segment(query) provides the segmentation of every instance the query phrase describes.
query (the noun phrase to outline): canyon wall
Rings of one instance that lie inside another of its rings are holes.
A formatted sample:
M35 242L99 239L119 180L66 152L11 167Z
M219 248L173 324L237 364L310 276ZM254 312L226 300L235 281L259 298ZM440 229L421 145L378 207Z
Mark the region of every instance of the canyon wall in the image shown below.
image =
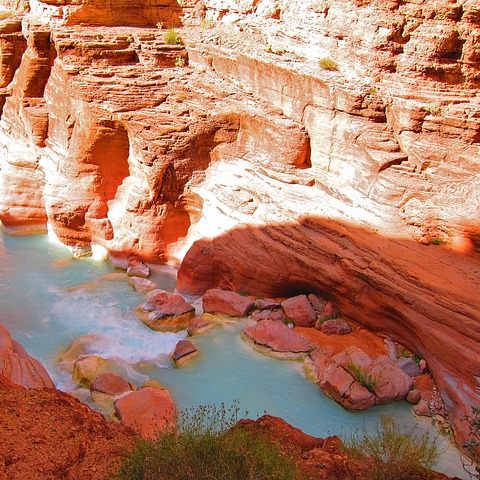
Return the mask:
M216 284L257 294L281 295L313 290L336 299L347 317L393 337L425 357L441 387L461 441L466 435L462 421L472 405L480 405L480 255L480 47L480 7L475 0L451 1L312 0L287 2L282 0L128 1L9 1L0 2L8 10L0 24L0 95L2 111L0 126L0 218L6 230L13 233L43 231L48 223L55 234L78 254L88 253L95 242L115 253L139 255L150 261L180 263L178 289L197 295ZM170 44L165 41L166 27L177 26L184 43Z

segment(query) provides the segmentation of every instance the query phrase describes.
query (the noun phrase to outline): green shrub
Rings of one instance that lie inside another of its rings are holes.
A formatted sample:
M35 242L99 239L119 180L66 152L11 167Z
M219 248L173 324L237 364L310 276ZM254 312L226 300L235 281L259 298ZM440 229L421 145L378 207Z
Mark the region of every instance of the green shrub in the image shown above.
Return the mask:
M184 57L177 56L175 60L175 66L178 67L184 67L186 62Z
M438 246L443 244L444 242L439 238L433 238L430 243L433 245L434 245Z
M165 43L171 45L179 44L183 44L182 38L180 36L176 31L175 29L171 28L169 28L165 34L164 39Z
M323 58L319 60L319 65L322 69L332 71L337 71L339 70L338 66L336 62L330 58Z
M418 436L415 428L408 430L403 430L391 417L383 416L380 424L372 435L365 432L361 436L357 434L344 441L348 454L353 458L365 461L368 465L368 470L363 474L362 479L369 480L424 480L429 478L424 469L432 469L439 455L439 450L436 440L431 440L428 434Z
M161 30L163 27L163 22L159 21L156 25L157 29Z
M347 363L347 368L350 372L360 384L366 388L371 392L375 389L378 384L378 380L372 375L367 372L361 367L352 362Z
M228 480L295 480L296 470L292 461L280 453L278 448L262 436L241 428L232 428L237 421L238 408L226 409L223 404L219 407L211 406L203 406L196 409L184 411L180 414L179 426L177 432L168 432L160 434L157 440L153 441L139 439L133 451L127 454L115 479L120 480L211 480L215 479Z

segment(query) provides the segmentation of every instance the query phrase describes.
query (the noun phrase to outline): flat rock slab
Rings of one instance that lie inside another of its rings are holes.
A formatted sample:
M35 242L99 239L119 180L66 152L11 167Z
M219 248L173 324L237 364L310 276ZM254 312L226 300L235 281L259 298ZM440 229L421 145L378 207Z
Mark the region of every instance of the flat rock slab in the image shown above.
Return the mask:
M270 320L263 320L254 325L248 327L244 329L244 334L256 344L267 348L275 352L282 353L305 354L309 352L312 347L303 337L281 322Z
M292 321L295 326L310 327L314 327L316 318L315 312L311 304L306 295L298 295L282 302L281 305L283 308L288 319Z
M217 313L235 317L239 317L246 316L251 311L254 306L254 302L247 297L244 297L234 292L218 289L210 289L203 295L203 310L207 313Z
M159 433L175 426L177 417L177 408L173 399L167 390L150 387L144 387L122 397L115 402L115 410L116 414L122 423L131 428L142 437L146 439L155 439Z
M282 308L278 309L272 310L269 309L260 311L256 311L252 314L252 318L256 321L269 320L284 322L286 318L285 314Z

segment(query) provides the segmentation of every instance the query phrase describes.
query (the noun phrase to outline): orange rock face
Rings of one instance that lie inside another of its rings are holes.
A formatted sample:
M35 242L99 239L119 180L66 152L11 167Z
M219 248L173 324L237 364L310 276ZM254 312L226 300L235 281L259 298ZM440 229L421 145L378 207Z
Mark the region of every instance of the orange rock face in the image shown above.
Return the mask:
M56 388L49 375L41 363L29 355L18 342L12 339L8 331L0 324L0 375L13 384L19 385L29 388Z
M357 1L186 1L150 0L139 5L128 1L8 1L3 3L13 14L0 22L2 118L0 124L0 220L11 232L44 230L47 220L62 242L86 253L95 242L120 255L137 254L144 259L180 263L179 289L199 294L216 286L261 294L329 293L348 318L390 335L426 358L456 420L460 420L472 405L479 405L479 239L480 141L479 62L480 14L477 0ZM178 26L184 44L169 44L157 22Z

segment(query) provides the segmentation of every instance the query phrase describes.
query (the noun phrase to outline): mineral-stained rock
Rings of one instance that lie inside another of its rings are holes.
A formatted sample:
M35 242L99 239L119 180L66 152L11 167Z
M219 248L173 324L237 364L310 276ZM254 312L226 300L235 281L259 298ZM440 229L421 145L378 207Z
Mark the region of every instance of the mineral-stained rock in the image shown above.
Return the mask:
M251 326L245 327L244 334L256 344L265 347L275 353L282 354L303 355L309 352L312 347L306 340L292 329L289 328L281 322L270 320L263 320Z
M103 374L115 372L117 369L114 363L109 360L103 358L95 355L89 355L80 358L75 361L74 364L72 376L73 380L78 384L88 388L97 377Z
M0 324L0 374L14 384L20 385L29 388L56 388L48 373L39 361L30 356L20 344L12 338L9 332L4 326Z
M176 425L177 409L173 399L168 391L156 388L148 387L144 387L126 395L115 401L115 410L118 417L123 424L131 428L144 438L152 439L156 438L158 434L166 429L171 429Z
M177 364L183 363L188 360L199 354L195 345L191 341L187 340L180 340L176 345L172 357L173 361Z
M286 300L281 303L286 316L297 326L309 327L314 326L316 317L313 308L306 295L298 295L300 296L293 297Z
M206 291L203 297L203 311L209 313L218 313L236 317L246 316L253 307L254 303L251 299L242 296L234 292L217 289L213 289Z
M322 333L329 335L343 335L351 333L352 329L350 325L345 321L341 319L332 319L326 321L322 323L321 328Z

